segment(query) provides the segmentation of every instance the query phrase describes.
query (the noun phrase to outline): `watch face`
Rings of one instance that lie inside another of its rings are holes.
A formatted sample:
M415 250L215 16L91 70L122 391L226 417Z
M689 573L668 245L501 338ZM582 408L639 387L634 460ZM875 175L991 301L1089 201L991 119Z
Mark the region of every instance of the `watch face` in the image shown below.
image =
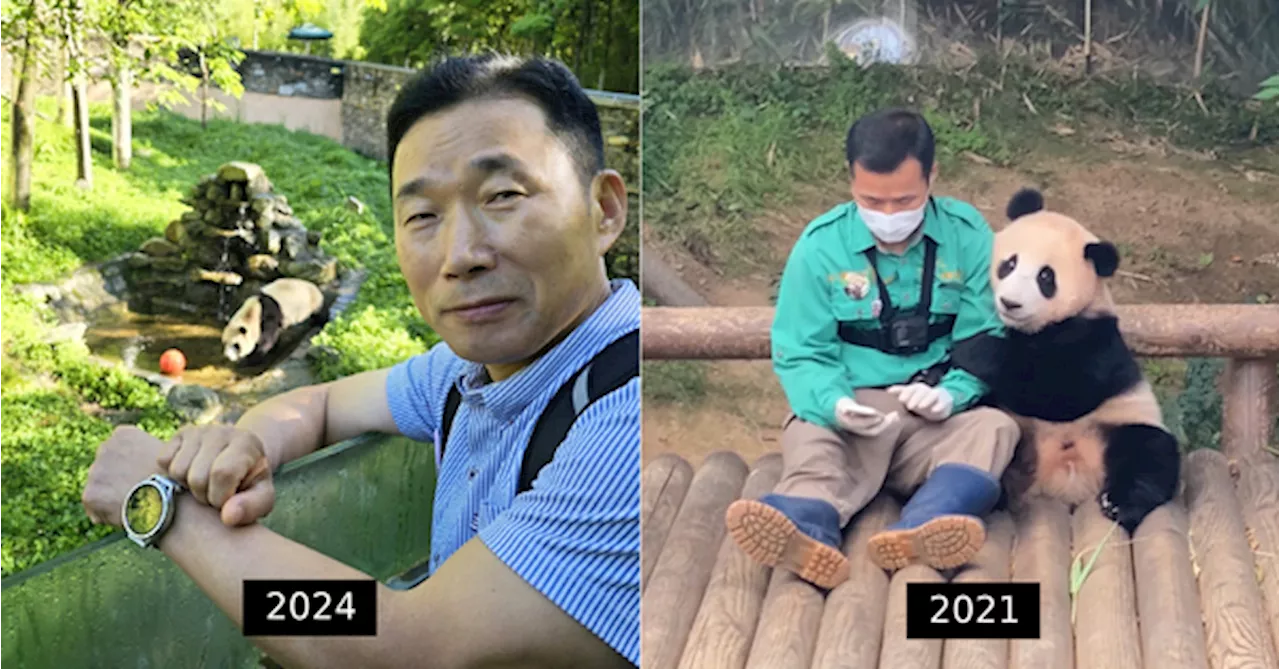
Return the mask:
M125 519L129 528L134 532L143 535L148 534L157 528L161 520L163 512L163 500L160 490L154 485L142 485L131 496L127 502Z

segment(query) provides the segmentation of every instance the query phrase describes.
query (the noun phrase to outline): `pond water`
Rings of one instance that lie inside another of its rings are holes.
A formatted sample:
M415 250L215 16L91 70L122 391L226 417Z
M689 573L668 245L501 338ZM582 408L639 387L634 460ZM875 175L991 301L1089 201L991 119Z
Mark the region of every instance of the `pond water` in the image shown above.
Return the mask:
M119 365L159 387L165 394L174 385L197 385L216 392L222 408L216 419L223 422L234 421L245 409L279 393L318 382L308 356L311 349L310 340L324 328L310 323L283 332L274 349L251 367L238 366L222 356L221 326L217 321L200 319L188 315L166 314L150 315L129 310L124 289L111 283L118 280L123 259L79 272L62 284L42 287L60 295L55 306L64 326L83 323L83 338L93 357L108 365ZM326 294L325 307L331 320L338 317L355 298L365 277L365 271L342 272L337 287ZM182 352L187 362L184 372L170 377L160 373L160 356L171 347Z
M93 354L108 361L121 363L127 368L159 374L159 360L162 353L171 348L179 349L187 359L186 369L179 375L167 377L177 383L196 384L215 390L222 390L247 377L237 371L222 355L221 329L213 325L193 322L176 316L139 314L129 311L120 303L99 310L89 322L84 338L88 347Z

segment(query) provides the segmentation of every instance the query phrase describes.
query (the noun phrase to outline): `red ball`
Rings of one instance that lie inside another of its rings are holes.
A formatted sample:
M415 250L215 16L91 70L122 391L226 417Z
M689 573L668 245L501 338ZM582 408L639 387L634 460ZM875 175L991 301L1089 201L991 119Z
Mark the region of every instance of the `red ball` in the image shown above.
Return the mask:
M159 366L161 373L169 376L180 374L185 368L187 362L185 356L180 350L171 348L163 352L159 360Z

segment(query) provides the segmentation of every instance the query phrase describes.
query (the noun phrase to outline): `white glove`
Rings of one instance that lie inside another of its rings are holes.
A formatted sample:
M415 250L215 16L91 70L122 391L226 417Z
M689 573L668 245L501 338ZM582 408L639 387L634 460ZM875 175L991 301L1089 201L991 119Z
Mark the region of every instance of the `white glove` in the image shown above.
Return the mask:
M950 393L940 387L932 387L922 383L914 383L907 385L890 386L887 390L896 397L910 411L930 421L943 421L951 415L954 405L954 400Z
M835 414L838 424L847 431L859 436L874 437L882 433L896 422L899 417L896 411L885 414L874 408L857 403L852 397L842 397L837 402L835 408Z

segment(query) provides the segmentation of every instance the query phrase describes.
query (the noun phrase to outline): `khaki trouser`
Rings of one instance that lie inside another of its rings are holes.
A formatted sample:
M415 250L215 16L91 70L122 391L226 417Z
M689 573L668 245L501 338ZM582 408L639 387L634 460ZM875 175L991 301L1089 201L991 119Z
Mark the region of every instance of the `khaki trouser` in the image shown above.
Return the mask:
M962 463L990 472L998 479L1011 461L1020 433L1018 425L1006 414L994 408L980 407L958 413L941 422L928 421L908 411L893 395L883 390L856 390L855 400L884 412L898 411L899 421L874 438L830 430L807 422L792 415L787 418L782 437L783 475L774 492L779 494L820 499L831 503L838 511L842 528L887 485L901 495L910 495L941 463Z

